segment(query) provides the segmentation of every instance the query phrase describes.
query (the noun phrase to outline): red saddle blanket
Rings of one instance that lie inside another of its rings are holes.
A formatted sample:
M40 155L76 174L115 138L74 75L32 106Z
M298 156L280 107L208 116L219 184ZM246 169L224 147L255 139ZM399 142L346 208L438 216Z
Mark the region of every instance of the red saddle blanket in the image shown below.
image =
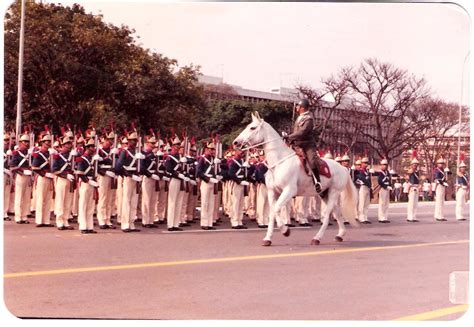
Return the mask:
M331 176L331 173L328 164L323 160L321 160L320 169L319 171L320 175L320 176L324 176L328 178L332 177Z

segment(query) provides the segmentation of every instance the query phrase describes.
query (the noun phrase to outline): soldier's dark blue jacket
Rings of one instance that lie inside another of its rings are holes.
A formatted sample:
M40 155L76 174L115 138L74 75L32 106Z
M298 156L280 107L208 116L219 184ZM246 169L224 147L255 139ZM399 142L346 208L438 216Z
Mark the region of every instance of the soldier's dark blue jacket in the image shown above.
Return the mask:
M372 187L371 183L371 179L369 171L365 169L358 169L360 170L356 170L356 174L355 175L356 181L358 180L362 182L363 184L364 185L370 188ZM360 185L358 182L356 185Z
M210 177L216 177L214 176L214 172L213 165L214 157L210 156L203 156L199 158L197 167L196 168L196 176L208 184Z
M52 172L57 174L58 176L63 178L67 178L67 174L71 174L72 173L72 169L70 159L70 151L66 151L68 152L64 152L53 155L53 163Z
M228 176L229 180L232 180L239 184L244 180L244 167L242 167L243 161L240 157L235 157L232 159L230 159L230 162L228 172Z
M391 174L387 171L379 171L378 174L378 183L383 189L387 189L387 187L391 186L391 182L392 182L391 178Z
M439 184L443 185L444 182L447 182L446 175L441 169L437 168L436 167L434 177L437 184Z
M267 165L261 162L256 166L255 171L255 179L257 183L260 183L265 184L265 175L268 170L268 169Z
M34 152L32 155L32 170L39 175L44 177L46 173L51 171L51 168L49 162L49 157L50 155L48 150L47 150L43 152L42 151Z
M149 151L142 151L142 153L145 157L145 159L140 160L140 174L141 174L151 178L152 174L156 173L156 162L157 158L155 154L151 150Z
M20 150L21 149L14 151L13 151L10 164L10 168L22 176L24 168L25 169L30 169L28 157L28 149Z
M115 173L122 176L126 176L129 177L134 174L138 174L137 165L137 159L134 158L136 151L136 149L132 149L128 148L121 151L121 152L115 166Z
M117 156L114 154L110 153L112 148L108 147L110 148L100 148L98 149L98 153L102 158L103 160L98 163L98 174L102 175L103 176L105 175L106 171L113 171L114 167L112 166L113 162L113 156Z
M84 154L80 157L76 157L76 172L79 177L83 182L87 182L94 177L94 168L92 160L92 155L88 156Z
M179 179L178 175L183 172L182 171L182 167L180 161L179 163L180 157L180 153L175 153L177 154L169 154L166 158L165 164L164 165L167 173L169 177L170 176L174 178Z
M409 174L409 183L413 185L418 185L419 183L419 172L417 171L413 171L413 172Z
M461 175L463 176L457 175L457 184L459 185L468 186L468 176L466 175Z

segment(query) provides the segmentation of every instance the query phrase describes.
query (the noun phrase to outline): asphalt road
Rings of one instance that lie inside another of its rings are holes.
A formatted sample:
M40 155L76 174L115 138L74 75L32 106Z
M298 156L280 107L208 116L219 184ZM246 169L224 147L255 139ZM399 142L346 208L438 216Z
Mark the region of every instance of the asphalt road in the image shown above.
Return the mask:
M457 222L454 218L454 203L446 205L446 222L434 222L432 205L419 207L419 223L406 223L406 208L402 204L390 209L391 224L376 223L376 209L370 208L369 217L374 223L356 228L349 227L343 243L335 243L336 225L330 226L320 246L308 245L320 226L293 228L291 236L286 238L276 231L271 248L260 246L265 231L257 228L255 222L247 222L250 230L229 230L227 221L216 231L200 231L198 226L188 227L188 232L167 233L163 224L157 229L142 229L141 233L123 233L119 230L103 231L98 229L98 234L81 235L78 230L60 232L55 228L35 228L34 224L18 225L13 222L4 222L4 298L7 309L17 317L36 318L176 319L301 320L391 320L456 306L449 301L449 274L454 271L467 271L469 264L469 221ZM428 319L448 320L460 317L462 313L438 315L428 314Z

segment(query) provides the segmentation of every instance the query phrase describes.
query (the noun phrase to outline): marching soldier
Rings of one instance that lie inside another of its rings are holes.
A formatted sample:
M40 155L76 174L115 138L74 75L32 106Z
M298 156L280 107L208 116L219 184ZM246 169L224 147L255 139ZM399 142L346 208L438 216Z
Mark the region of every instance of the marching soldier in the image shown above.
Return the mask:
M112 148L112 145L115 139L115 133L112 131L103 135L102 145L98 150L99 159L98 168L98 174L97 178L98 188L97 217L100 229L115 229L111 221L112 214L114 203L113 204L115 190L113 189L113 185L117 177L115 174L113 165L114 157L118 152L117 148Z
M154 136L150 136L146 138L143 152L144 158L141 162L140 172L143 176L142 185L142 200L141 204L142 222L143 227L148 228L157 228L158 226L153 224L154 206L155 208L158 192L157 194L156 185L160 180L156 170L156 156L153 150L156 143L156 140Z
M77 158L78 157L82 156L85 150L84 149L84 145L85 141L80 132L75 135L76 141L76 146L75 148L71 150L71 155ZM75 187L77 188L74 191L73 199L72 214L72 221L77 221L78 215L79 192L79 187Z
M436 183L435 196L435 211L434 218L438 221L446 221L443 212L445 199L446 189L448 186L446 173L444 169L445 162L443 158L437 159L437 168L435 169L434 178Z
M117 223L121 223L122 204L123 188L123 180L124 176L121 175L116 173L117 179L116 203L117 219ZM121 146L117 154L119 158L121 154L121 153L125 151L128 145L128 141L126 137L124 136L121 140Z
M418 166L419 162L416 157L416 151L413 155L413 158L411 162L412 167L411 168L408 181L408 196L407 219L408 222L419 222L416 218L417 209L419 197L419 182L420 178L419 177Z
M255 177L257 188L256 212L258 227L261 228L267 228L269 219L269 210L270 210L268 198L268 191L266 187L265 180L265 176L268 170L268 167L265 160L264 151L260 151L259 162L256 166L255 171Z
M316 150L316 142L315 138L313 117L309 111L309 101L306 99L302 99L298 104L296 108L299 114L298 118L296 120L293 133L283 138L287 137L291 144L301 148L303 151L310 167L311 168L316 179L315 187L318 194L321 192L321 183L319 172L320 159Z
M370 172L366 169L369 162L369 160L366 156L361 161L360 169L356 171L356 183L360 186L359 189L358 217L359 221L363 224L371 224L371 222L367 219L367 215L371 197L371 186L372 188Z
M74 190L76 187L76 181L72 171L71 158L72 140L67 136L63 136L61 142L62 146L59 152L53 156L53 164L52 171L57 177L55 188L55 197L54 210L56 217L56 225L59 230L70 230L75 229L69 225L68 219L72 209Z
M390 199L390 191L392 190L391 183L392 183L391 179L391 175L388 169L388 162L385 158L380 162L381 166L381 170L378 175L378 183L380 187L379 194L379 199L378 222L381 223L390 223L387 217L387 215Z
M160 178L159 185L159 192L158 192L154 223L157 224L164 224L165 222L166 213L168 198L168 184L170 180L166 173L166 169L164 164L166 159L167 154L165 148L165 143L159 138L157 142L158 146L158 150L156 154L157 158L157 173Z
M138 190L141 179L139 175L138 163L137 160L144 159L144 155L137 150L137 143L138 137L137 133L134 131L127 134L128 145L126 149L121 152L115 168L115 173L123 176L123 186L121 200L121 228L123 232L138 232L141 230L135 228L134 219L136 216L138 201Z
M341 161L340 164L347 169L350 174L351 171L351 167L349 166L350 164L350 159L348 155L347 154L341 157Z
M182 198L180 214L178 218L179 222L179 227L185 227L192 226L186 220L186 213L187 209L188 199L190 192L189 185L190 179L187 172L189 163L188 160L187 153L185 153L186 149L189 144L185 137L180 145L179 149L180 159L180 167L181 171L184 176L184 188L179 192L182 192Z
M466 171L467 166L463 161L459 166L459 170L457 174L457 178L456 189L457 187L456 196L456 217L457 221L463 221L467 219L464 218L463 211L466 201L469 190L469 180Z
M182 204L184 192L185 191L184 184L185 177L182 170L182 166L180 163L181 156L180 151L180 146L181 142L177 136L173 140L171 151L167 157L165 163L165 167L167 175L170 179L168 193L167 216L168 231L183 231L179 227Z
M190 180L189 181L189 192L188 196L187 201L185 216L185 221L188 223L195 223L194 219L196 206L198 195L198 190L196 176L196 170L197 162L196 157L197 149L194 143L192 142L189 150L189 154L187 157L188 162L187 163L188 166L187 171L187 176Z
M88 139L85 143L85 151L80 157L76 159L77 164L76 173L79 179L79 196L78 215L79 229L82 234L93 234L98 233L93 230L93 216L95 204L94 199L95 188L98 188L99 184L94 179L94 162L99 159L99 155L96 154L96 145L93 139Z
M249 182L244 179L244 163L242 157L242 151L238 149L235 149L235 155L230 164L228 174L229 178L234 182L232 188L232 208L231 221L232 229L247 229L247 227L243 225L244 193L244 187L249 186Z
M11 138L9 133L5 132L4 135L4 220L9 221L11 219L8 214L10 202L10 198L12 189L13 181L13 174L10 168L10 157L12 153L11 148Z
M200 181L201 207L200 225L203 230L214 230L217 228L213 227L214 203L215 199L214 191L217 186L218 180L214 174L214 166L215 146L213 142L209 142L206 146L204 154L198 161L198 164L196 170L196 174Z
M49 133L46 132L41 134L39 139L40 147L39 151L32 154L33 157L32 162L32 171L37 174L36 188L35 201L36 199L35 210L36 212L35 217L36 227L54 227L50 222L51 206L51 201L53 194L53 190L54 186L53 182L54 176L51 172L50 159L51 137Z
M229 179L228 172L229 165L232 158L232 151L229 149L224 157L221 166L223 178L222 183L223 181L223 191L222 198L224 213L225 216L230 217L232 210L232 194L231 196L232 184L233 182Z
M31 202L32 173L30 163L31 163L31 159L29 151L30 147L30 136L24 133L20 138L19 148L12 153L11 170L15 175L15 203L14 207L16 224L30 224L27 219L30 209Z

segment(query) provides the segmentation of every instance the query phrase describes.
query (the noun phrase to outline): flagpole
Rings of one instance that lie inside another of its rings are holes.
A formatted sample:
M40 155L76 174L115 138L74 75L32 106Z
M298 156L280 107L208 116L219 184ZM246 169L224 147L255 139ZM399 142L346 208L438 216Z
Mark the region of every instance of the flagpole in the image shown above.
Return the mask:
M456 171L457 171L460 164L460 150L461 136L462 116L462 103L463 99L464 79L464 70L467 59L470 55L470 50L469 50L464 59L463 65L462 68L461 89L461 93L459 107L459 118L458 135L458 139L457 160L457 164Z
M26 0L21 0L21 21L20 25L19 48L19 55L18 74L17 107L16 130L16 139L19 143L19 135L21 132L21 128L22 120L21 122L22 108L22 101L23 79L23 69L24 47L24 32L25 26L24 28L25 20L25 4Z

